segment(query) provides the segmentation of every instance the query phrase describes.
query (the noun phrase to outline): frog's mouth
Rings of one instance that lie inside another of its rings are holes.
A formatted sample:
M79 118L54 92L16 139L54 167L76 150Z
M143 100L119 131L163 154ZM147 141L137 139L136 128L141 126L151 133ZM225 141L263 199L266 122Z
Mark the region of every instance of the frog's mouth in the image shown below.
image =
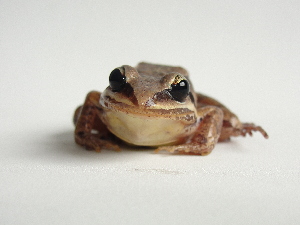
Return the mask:
M195 109L189 109L187 106L183 107L175 106L177 107L151 108L152 107L146 105L138 106L118 101L114 99L109 96L105 96L100 98L100 105L101 105L104 111L113 111L122 113L134 116L135 117L141 117L150 118L148 117L159 118L157 117L165 118L182 121L186 121L188 123L193 123L197 120L196 111Z

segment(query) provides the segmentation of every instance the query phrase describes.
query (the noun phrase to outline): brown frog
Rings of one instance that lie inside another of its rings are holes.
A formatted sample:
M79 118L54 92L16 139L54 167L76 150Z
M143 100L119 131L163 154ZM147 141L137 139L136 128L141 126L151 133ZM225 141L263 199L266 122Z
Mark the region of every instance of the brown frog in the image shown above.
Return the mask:
M88 94L83 105L77 108L74 117L76 143L90 149L99 151L103 148L120 150L119 144L120 140L131 145L156 147L155 153L164 150L174 153L181 154L206 155L210 153L217 142L229 140L231 136L241 136L252 135L252 131L258 131L267 139L267 134L262 128L251 123L241 123L236 115L223 105L214 99L194 91L187 71L181 67L168 66L145 63L139 63L136 68L126 65L114 69L109 76L109 85L103 93L93 91Z

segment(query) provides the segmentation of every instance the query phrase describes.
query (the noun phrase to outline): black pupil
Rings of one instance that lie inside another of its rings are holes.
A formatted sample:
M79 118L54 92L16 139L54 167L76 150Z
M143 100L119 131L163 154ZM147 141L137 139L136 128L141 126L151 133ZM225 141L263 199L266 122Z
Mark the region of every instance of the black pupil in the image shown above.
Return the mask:
M189 84L187 80L182 80L178 83L174 84L171 85L171 90L170 88L169 92L176 101L183 102L188 95L189 93Z
M125 86L126 82L126 77L121 73L120 69L117 68L112 71L109 77L109 82L110 86L112 89L112 91L117 92L119 91Z

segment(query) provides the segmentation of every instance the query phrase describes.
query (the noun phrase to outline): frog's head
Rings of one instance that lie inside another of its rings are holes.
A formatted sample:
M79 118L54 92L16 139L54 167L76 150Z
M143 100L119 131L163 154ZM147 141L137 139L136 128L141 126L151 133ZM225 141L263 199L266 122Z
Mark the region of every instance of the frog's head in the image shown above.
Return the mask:
M178 112L195 111L195 103L194 105L195 98L187 73L184 69L179 67L161 66L146 63L142 63L136 68L126 65L117 68L112 71L109 77L109 84L110 84L102 94L102 103L107 103L112 108L121 106L124 110L128 110L128 107L139 113L148 112L154 110L174 110Z

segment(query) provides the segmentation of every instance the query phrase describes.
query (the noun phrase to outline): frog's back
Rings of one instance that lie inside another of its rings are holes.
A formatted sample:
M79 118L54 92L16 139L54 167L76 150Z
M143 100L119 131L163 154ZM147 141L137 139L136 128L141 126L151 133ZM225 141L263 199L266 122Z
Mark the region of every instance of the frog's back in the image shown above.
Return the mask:
M161 77L167 74L172 73L179 73L184 76L187 77L188 77L188 73L186 69L183 68L178 66L174 66L160 65L142 62L138 64L136 68L139 74L146 74L154 76L159 76Z

